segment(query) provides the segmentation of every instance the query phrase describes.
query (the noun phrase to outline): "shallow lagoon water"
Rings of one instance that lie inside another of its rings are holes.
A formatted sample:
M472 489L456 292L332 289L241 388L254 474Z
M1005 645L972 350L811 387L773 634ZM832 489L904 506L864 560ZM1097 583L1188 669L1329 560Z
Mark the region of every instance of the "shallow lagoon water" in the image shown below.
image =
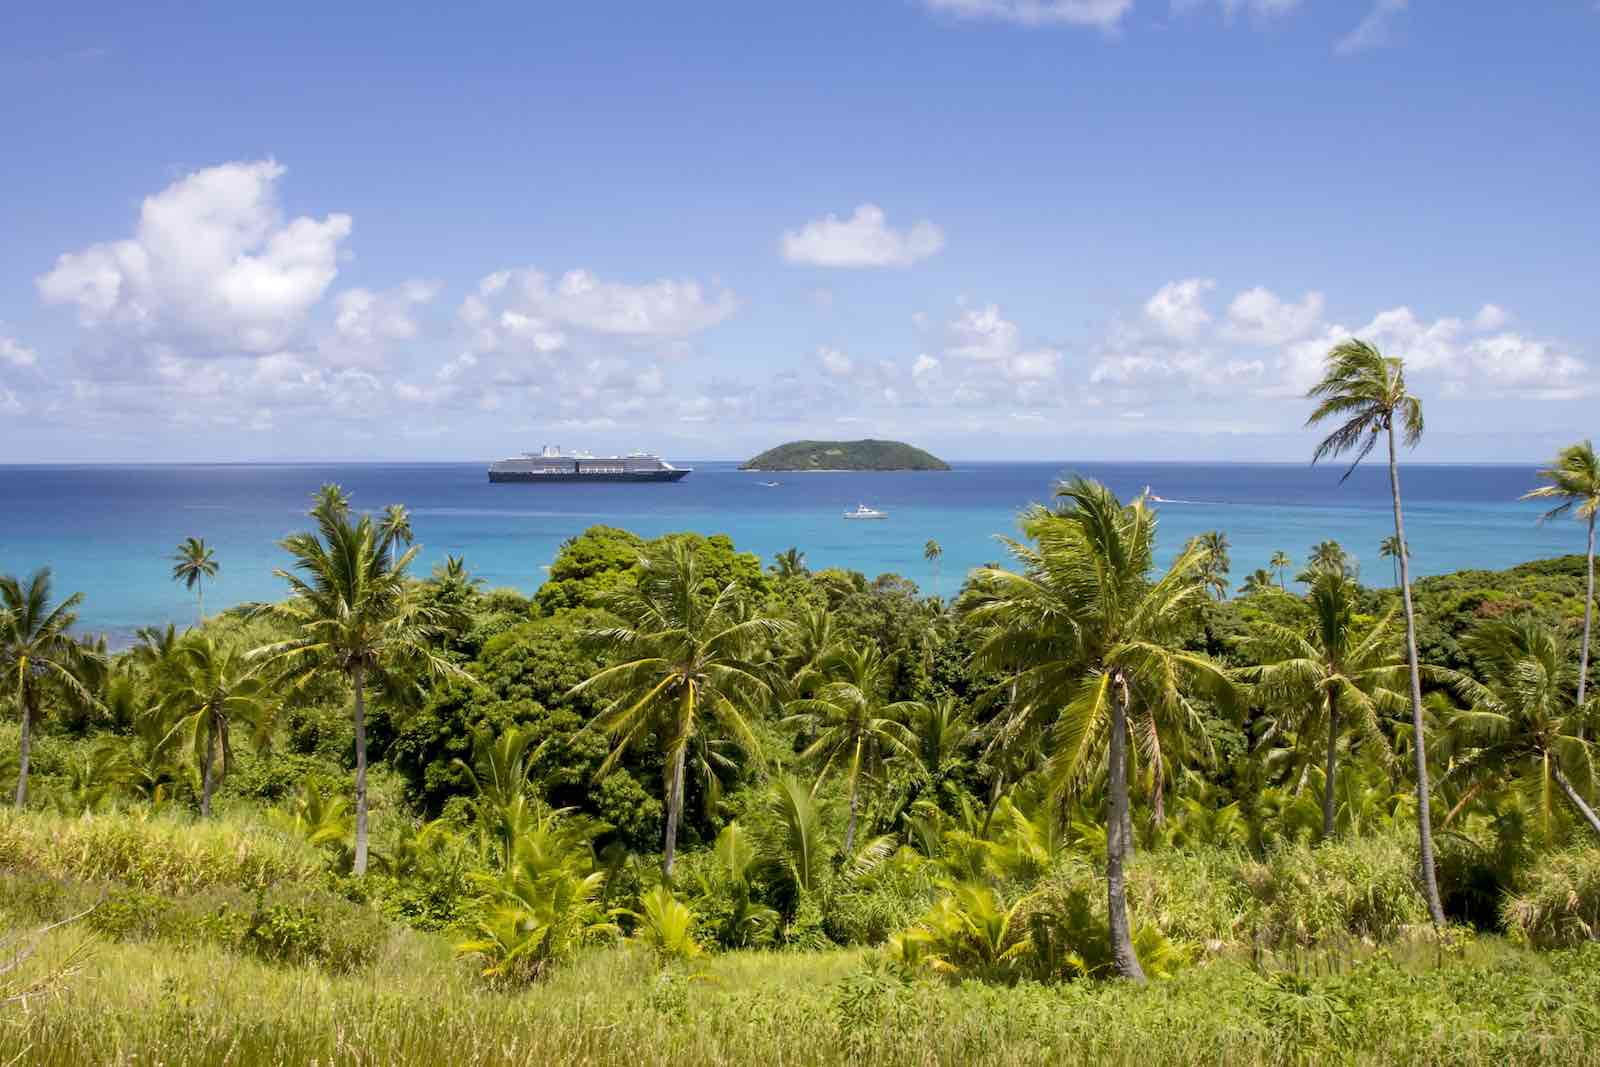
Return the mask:
M309 524L304 513L317 486L330 481L343 485L361 511L401 502L411 509L422 574L455 553L491 585L535 590L563 541L599 522L650 536L680 530L730 534L737 546L767 558L791 546L800 547L811 565L903 574L933 592L936 574L922 553L930 537L944 548L936 588L948 596L969 568L1006 557L996 534L1015 534L1017 512L1031 502L1048 500L1055 480L1072 472L1098 478L1126 497L1148 486L1159 496L1163 560L1193 534L1219 528L1231 539L1234 582L1282 549L1300 562L1312 544L1331 537L1347 546L1371 584L1389 584L1391 567L1377 552L1392 526L1385 467L1363 467L1341 486L1342 468L1283 464L1090 463L956 463L950 472L740 472L732 461L698 461L692 476L673 484L490 485L482 464L0 466L0 573L19 573L50 564L62 591L83 590L82 626L124 643L136 626L192 619L193 599L170 579L170 553L185 536L200 536L215 547L222 573L206 587L207 610L281 596L285 587L270 571L286 562L276 540ZM1537 482L1532 466L1409 465L1402 468L1408 535L1418 576L1472 567L1499 568L1583 548L1581 529L1570 519L1539 526L1540 507L1516 498ZM890 513L886 521L843 521L842 513L863 503Z

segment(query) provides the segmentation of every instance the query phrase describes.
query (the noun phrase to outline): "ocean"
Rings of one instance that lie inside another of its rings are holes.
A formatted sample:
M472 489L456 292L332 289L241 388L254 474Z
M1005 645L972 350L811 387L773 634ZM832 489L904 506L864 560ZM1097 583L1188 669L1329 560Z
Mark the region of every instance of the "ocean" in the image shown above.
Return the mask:
M764 557L798 546L810 567L843 566L874 575L894 571L948 597L969 568L1006 558L996 535L1015 535L1018 509L1049 499L1055 481L1072 472L1099 479L1126 497L1148 486L1160 498L1160 547L1164 562L1193 534L1220 528L1230 539L1234 583L1282 549L1299 564L1316 541L1336 539L1359 561L1368 584L1391 585L1391 564L1377 553L1392 526L1386 470L1380 463L1363 467L1341 486L1342 467L1293 464L970 462L940 473L740 473L733 461L699 461L692 475L676 484L489 484L482 464L0 466L0 573L25 574L43 565L53 568L58 594L83 591L80 628L126 645L137 626L192 620L193 597L170 579L172 551L187 536L203 537L215 550L221 573L205 589L206 610L282 596L285 586L271 571L287 562L277 540L310 524L304 515L314 491L326 481L343 485L360 511L400 502L411 510L421 575L454 553L491 586L536 590L563 541L598 523L625 528L648 537L681 530L729 534L738 548ZM1583 549L1582 527L1570 519L1539 526L1540 506L1516 499L1538 482L1532 466L1405 465L1402 470L1408 536L1418 576L1472 567L1497 568ZM842 521L842 513L863 503L889 513L885 521ZM930 538L945 550L937 574L922 552Z

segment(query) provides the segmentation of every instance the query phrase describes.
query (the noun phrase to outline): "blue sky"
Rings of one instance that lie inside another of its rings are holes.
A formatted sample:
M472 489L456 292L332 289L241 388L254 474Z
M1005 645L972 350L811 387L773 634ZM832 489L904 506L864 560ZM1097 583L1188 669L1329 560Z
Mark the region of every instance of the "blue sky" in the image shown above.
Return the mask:
M0 460L486 459L534 447L650 448L679 457L738 457L793 437L897 436L955 458L1301 459L1310 453L1302 394L1328 346L1355 333L1407 358L1431 425L1418 459L1537 460L1590 431L1600 347L1596 294L1600 9L1590 0L1521 4L1427 0L912 0L749 4L464 5L436 12L325 4L196 15L192 4L62 5L9 14L0 53L0 137L7 165L0 215Z

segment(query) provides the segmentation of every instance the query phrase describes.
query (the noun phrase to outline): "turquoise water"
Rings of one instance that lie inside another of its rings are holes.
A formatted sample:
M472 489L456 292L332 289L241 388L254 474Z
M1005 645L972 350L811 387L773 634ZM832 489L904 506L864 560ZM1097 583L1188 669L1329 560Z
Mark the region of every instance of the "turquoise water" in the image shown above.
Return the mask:
M1235 582L1282 548L1299 562L1313 543L1335 538L1362 562L1365 581L1388 585L1392 568L1377 547L1393 531L1385 469L1364 467L1342 486L1336 470L1286 464L962 463L949 473L748 473L725 461L701 462L684 482L660 485L489 485L483 465L201 465L0 467L0 573L20 573L49 564L61 590L83 590L82 625L123 642L137 625L192 619L193 599L170 579L169 555L184 536L202 536L215 547L222 573L206 589L207 609L281 596L284 584L270 572L285 561L276 539L307 525L304 514L312 493L324 481L340 482L361 510L401 502L411 509L423 574L448 554L459 554L492 585L534 590L564 540L599 522L650 536L680 530L729 533L738 547L764 557L797 545L812 567L846 566L868 573L897 572L934 591L936 575L921 553L930 537L944 547L937 591L951 594L968 568L1005 557L994 535L1015 533L1015 513L1028 503L1047 499L1055 480L1070 471L1098 478L1126 496L1148 486L1161 497L1162 549L1168 557L1189 535L1216 528L1228 533ZM1573 521L1538 526L1539 507L1515 499L1537 482L1531 466L1413 466L1402 468L1408 535L1418 575L1472 567L1501 568L1527 560L1583 549L1580 527ZM890 513L887 521L845 522L840 516L862 502Z

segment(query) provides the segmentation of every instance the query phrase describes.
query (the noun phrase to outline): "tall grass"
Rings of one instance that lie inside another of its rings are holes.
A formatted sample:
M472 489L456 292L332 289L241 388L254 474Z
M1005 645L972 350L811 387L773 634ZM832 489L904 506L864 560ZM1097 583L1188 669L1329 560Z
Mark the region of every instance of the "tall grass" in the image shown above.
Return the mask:
M648 952L622 947L593 952L547 981L518 994L494 992L477 983L438 936L409 934L396 938L370 971L343 977L312 968L273 966L205 945L178 951L154 944L101 944L64 993L14 1015L0 1031L0 1059L37 1064L462 1064L704 1065L760 1062L773 1065L951 1065L1231 1063L1244 1065L1319 1062L1406 1064L1600 1063L1600 1023L1591 1007L1600 992L1600 953L1497 954L1491 963L1462 958L1412 967L1379 955L1322 976L1259 975L1241 962L1220 961L1143 989L1115 983L1004 987L907 981L849 951L797 954L742 952L705 959L691 969L658 969Z
M303 882L319 877L325 861L313 848L261 823L246 821L199 821L180 815L105 814L66 819L48 813L0 811L0 870L34 872L56 878L94 882L125 882L156 893L186 894L217 886L228 886L249 892L285 883Z

